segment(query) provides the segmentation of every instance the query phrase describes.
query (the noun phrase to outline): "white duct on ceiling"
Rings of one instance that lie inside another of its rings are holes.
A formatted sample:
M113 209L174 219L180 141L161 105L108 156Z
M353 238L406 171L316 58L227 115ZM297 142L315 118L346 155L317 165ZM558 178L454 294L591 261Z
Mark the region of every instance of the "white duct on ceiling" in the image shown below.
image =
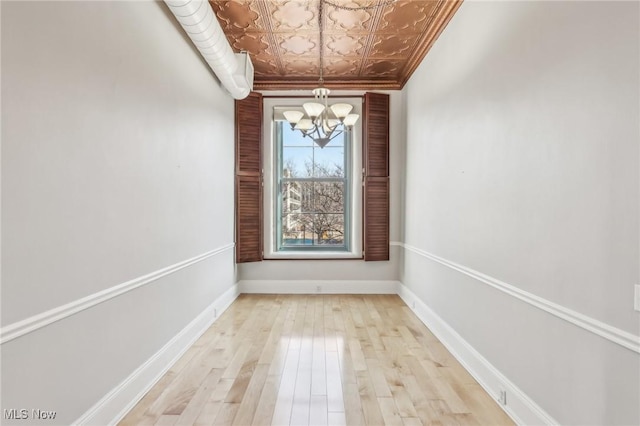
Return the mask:
M235 54L231 48L221 27L208 1L204 0L165 0L165 2L210 67L227 90L235 99L242 99L248 96L252 89L253 81L253 67L247 53Z

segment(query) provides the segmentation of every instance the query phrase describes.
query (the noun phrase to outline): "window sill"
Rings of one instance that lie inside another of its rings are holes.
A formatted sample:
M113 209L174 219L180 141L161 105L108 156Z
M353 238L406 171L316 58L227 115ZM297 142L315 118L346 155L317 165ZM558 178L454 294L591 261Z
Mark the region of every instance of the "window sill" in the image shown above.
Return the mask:
M334 252L329 251L323 252L306 252L285 251L279 252L269 253L265 255L264 260L363 260L363 255L351 252L340 252L336 251Z

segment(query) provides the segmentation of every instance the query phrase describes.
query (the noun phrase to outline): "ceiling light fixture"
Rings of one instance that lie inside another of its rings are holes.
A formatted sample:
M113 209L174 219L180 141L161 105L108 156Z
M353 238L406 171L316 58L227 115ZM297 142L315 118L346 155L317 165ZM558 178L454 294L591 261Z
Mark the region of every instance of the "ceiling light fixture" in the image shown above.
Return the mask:
M317 145L323 148L333 139L346 131L350 131L359 118L359 115L350 113L354 106L346 103L338 103L328 106L329 89L324 87L323 72L323 6L324 0L320 0L318 12L319 32L319 86L312 91L316 102L307 102L302 105L303 112L299 110L290 110L283 113L292 129L300 131L306 137L311 137ZM332 3L327 3L335 7Z

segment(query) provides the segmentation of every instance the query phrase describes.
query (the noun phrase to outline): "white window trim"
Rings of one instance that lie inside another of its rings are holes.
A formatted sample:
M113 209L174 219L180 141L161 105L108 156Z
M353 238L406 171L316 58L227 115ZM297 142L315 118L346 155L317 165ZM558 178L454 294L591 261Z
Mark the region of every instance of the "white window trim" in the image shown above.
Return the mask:
M350 213L351 229L351 251L297 251L293 250L281 251L276 251L276 217L275 210L277 181L274 166L276 162L276 152L275 129L273 118L274 107L289 106L298 106L305 102L312 101L314 98L286 98L268 98L263 100L263 157L264 179L263 199L264 203L264 259L336 259L340 258L349 259L362 259L362 99L354 98L330 98L330 103L344 102L353 105L353 113L360 114L360 118L352 130L351 143L352 174L351 179L351 209Z

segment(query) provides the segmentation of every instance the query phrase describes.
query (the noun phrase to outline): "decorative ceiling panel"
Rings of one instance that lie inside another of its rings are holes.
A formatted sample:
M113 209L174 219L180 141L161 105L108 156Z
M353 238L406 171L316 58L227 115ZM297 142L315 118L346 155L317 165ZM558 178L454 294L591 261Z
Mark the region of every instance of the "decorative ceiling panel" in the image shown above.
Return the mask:
M255 90L315 88L320 76L320 54L322 51L324 85L330 88L362 90L371 89L399 89L403 87L460 5L463 0L209 0L233 50L249 52L255 68L254 85ZM322 1L323 43L320 47L319 9Z

